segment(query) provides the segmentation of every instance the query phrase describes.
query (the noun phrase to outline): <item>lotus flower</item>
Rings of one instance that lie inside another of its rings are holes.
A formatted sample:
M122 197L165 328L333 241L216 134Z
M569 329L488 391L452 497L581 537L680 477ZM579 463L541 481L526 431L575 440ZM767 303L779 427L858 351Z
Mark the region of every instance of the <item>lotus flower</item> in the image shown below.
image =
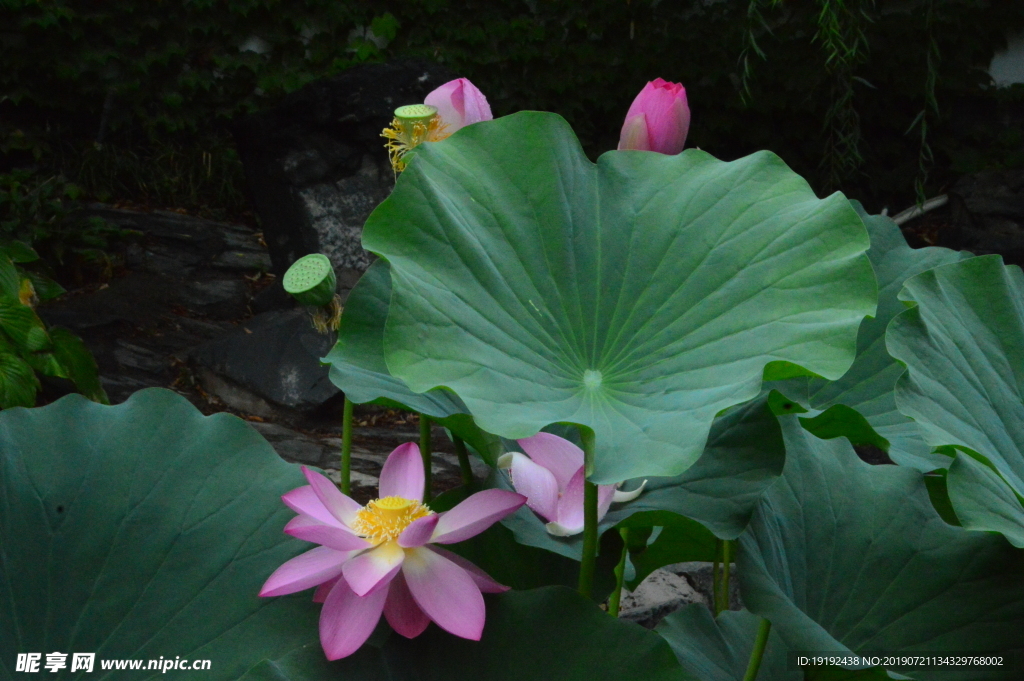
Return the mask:
M493 118L489 104L484 94L466 78L458 78L442 85L427 95L424 101L425 104L436 107L438 116L443 124L443 132L451 134L464 127L473 123L490 120Z
M499 468L509 469L512 483L516 491L526 496L528 507L547 521L546 528L550 534L558 536L571 536L582 532L584 525L584 452L571 442L552 434L541 432L534 436L516 441L526 454L515 452L503 454L498 461ZM629 492L618 491L619 483L598 486L598 521L606 515L611 503L630 501L638 497L646 485L645 481L636 489Z
M659 78L648 83L635 98L627 113L620 135L618 150L636 150L653 151L670 155L680 153L684 147L690 123L690 114L685 89L681 84L668 82Z
M459 542L476 535L526 503L525 496L495 488L474 494L447 512L436 513L422 503L424 468L417 444L409 443L397 447L388 457L380 476L379 497L363 506L344 494L326 477L302 467L309 485L292 490L281 497L287 507L299 513L283 529L289 535L321 545L286 562L270 576L259 594L265 597L289 594L317 586L313 601L323 603L320 620L320 639L327 658L333 660L351 655L366 641L383 615L396 632L411 639L423 632L431 620L451 634L476 641L481 637L486 611L481 594L508 590L470 562L435 545Z

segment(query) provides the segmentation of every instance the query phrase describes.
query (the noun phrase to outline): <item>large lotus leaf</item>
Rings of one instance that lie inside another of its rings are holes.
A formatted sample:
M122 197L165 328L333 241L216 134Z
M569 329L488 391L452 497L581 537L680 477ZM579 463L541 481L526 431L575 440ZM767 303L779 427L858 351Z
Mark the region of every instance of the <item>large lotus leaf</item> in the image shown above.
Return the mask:
M998 535L972 532L945 524L932 507L920 471L898 466L872 466L860 461L848 443L841 440L819 440L801 428L795 417L780 417L788 451L783 475L766 493L746 532L741 536L737 565L744 604L753 612L769 619L791 650L802 651L913 653L993 652L1008 655L1024 653L1024 579L1024 557ZM896 669L914 679L1019 679L1020 668L1004 668Z
M586 425L597 434L593 481L608 483L645 475L678 476L699 458L716 413L757 396L765 364L787 360L825 377L839 378L854 360L857 325L875 309L875 281L864 252L870 245L861 220L841 194L819 201L806 182L768 151L725 164L696 149L672 156L646 152L608 152L595 165L586 158L567 123L555 114L524 112L464 128L442 143L422 145L393 192L366 221L363 245L390 261L393 291L385 337L388 370L418 393L443 385L458 393L483 429L508 438L527 437L558 420Z
M895 386L898 409L915 419L932 446L950 445L968 449L994 467L1009 487L1002 495L1024 496L1024 275L1018 266L1004 266L999 255L980 257L931 270L907 281L900 298L917 304L894 319L887 334L890 353L908 366L906 373ZM949 482L950 500L958 514L975 503L960 498L957 492L963 487Z
M299 652L278 663L266 663L246 677L246 681L319 681L326 679L381 681L448 681L468 679L479 681L620 681L633 678L648 681L703 681L683 671L666 642L656 634L631 623L613 618L574 591L564 587L547 587L528 591L514 591L486 597L487 617L482 639L478 642L456 638L432 625L419 637L409 641L393 633L379 648L362 649L353 659L329 664L310 651Z
M948 466L948 458L933 453L914 422L897 410L894 395L894 385L905 368L890 356L885 345L885 331L890 321L906 308L897 296L907 278L938 266L972 257L969 253L934 247L913 249L908 246L897 225L889 217L868 215L858 201L851 201L866 225L871 241L868 253L878 281L878 309L875 317L864 321L859 330L857 342L857 357L847 373L838 380L810 379L806 396L808 405L817 410L826 410L834 405L844 405L854 409L864 417L877 434L887 441L886 451L895 463L927 471ZM796 395L779 386L781 390L797 400Z
M309 546L280 532L291 514L280 502L280 494L305 483L297 467L284 463L254 430L238 418L223 414L206 417L174 392L155 389L138 392L120 406L102 406L72 394L45 408L4 410L0 415L0 678L13 678L17 652L96 652L96 669L59 678L117 678L116 673L100 674L100 659L211 659L203 678L233 680L263 658L274 659L317 639L318 608L306 594L267 600L256 597L262 583L276 567ZM132 679L186 677L189 672L137 672Z
M695 520L720 538L735 539L745 528L761 495L781 474L785 458L785 449L777 419L768 407L766 396L731 410L714 421L702 458L680 476L649 478L644 492L634 501L613 505L599 526L600 533L637 514L668 512ZM582 553L582 536L562 538L552 536L545 530L544 521L526 506L502 521L522 543L543 548L579 560ZM622 490L635 489L643 480L635 479L625 483ZM706 530L693 535L693 542L704 544ZM496 474L491 480L510 490L508 482ZM649 522L654 525L665 524L656 517Z

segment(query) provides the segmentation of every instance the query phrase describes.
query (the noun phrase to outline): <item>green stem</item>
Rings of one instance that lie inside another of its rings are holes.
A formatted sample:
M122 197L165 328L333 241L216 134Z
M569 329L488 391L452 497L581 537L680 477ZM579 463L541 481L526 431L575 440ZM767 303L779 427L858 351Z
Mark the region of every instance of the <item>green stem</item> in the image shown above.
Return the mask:
M712 568L712 604L714 612L717 615L721 611L720 606L721 598L720 594L721 584L720 557L722 553L722 540L716 538L716 547L715 556Z
M431 501L432 475L431 436L431 423L429 418L425 415L421 413L419 416L419 426L420 434L419 445L424 467L424 489L423 500L425 503Z
M453 442L459 461L462 480L463 484L467 487L471 487L475 481L466 446L463 440L459 437L453 434L452 436Z
M346 396L344 399L343 414L341 459L340 482L340 487L343 494L350 495L351 491L351 453L353 418L353 402Z
M732 558L732 551L734 544L730 539L723 541L723 564L722 587L722 592L723 610L729 610L731 598L730 591L730 577Z
M715 592L715 612L716 616L723 611L730 609L730 595L729 586L731 567L733 542L729 540L719 540L719 544L721 548L721 575L716 581L717 588Z
M629 538L629 528L621 528L619 532L624 544L619 562L615 568L614 573L616 580L616 585L609 598L608 605L608 613L614 617L618 617L621 594L624 583L625 566L628 554Z
M755 640L743 681L755 681L757 677L762 658L766 647L770 632L771 626L771 621L762 618Z
M592 594L598 546L598 489L596 484L584 481L584 524L582 553L578 589L581 595L590 598ZM588 429L581 428L580 432L585 458L584 470L589 473L593 466L595 447L594 433Z

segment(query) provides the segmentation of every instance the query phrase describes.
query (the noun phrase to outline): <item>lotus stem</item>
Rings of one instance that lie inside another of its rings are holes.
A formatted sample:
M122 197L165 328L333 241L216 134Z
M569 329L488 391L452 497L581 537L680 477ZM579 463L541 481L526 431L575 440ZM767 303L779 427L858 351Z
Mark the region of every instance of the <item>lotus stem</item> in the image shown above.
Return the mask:
M340 477L340 486L342 493L349 496L351 492L351 454L353 419L353 402L345 395L343 409L342 436Z
M720 556L722 552L722 540L716 538L716 544L715 555L712 567L712 608L716 616L720 611L719 606L721 598L720 595L721 581L720 564Z
M757 632L746 672L742 681L755 681L757 677L759 669L769 636L771 628L771 622L766 619L762 619Z
M629 535L629 528L621 528L619 532L623 542L623 547L619 562L616 566L614 572L616 580L615 588L609 598L608 605L608 611L611 616L618 617L622 589L624 584L625 566L628 555Z
M584 481L584 521L583 542L578 590L585 598L591 598L596 564L598 541L598 486L590 481ZM592 431L581 428L580 430L584 453L584 470L589 473L593 467L595 448L595 440Z
M465 443L461 438L453 434L452 437L454 446L458 457L463 485L470 488L474 483L474 477L468 454Z
M721 557L722 561L720 578L717 580L717 588L715 591L715 612L716 616L723 611L730 609L730 594L729 587L731 567L733 542L729 540L719 540L719 544L721 548Z
M423 500L425 503L431 501L432 475L431 428L430 418L420 412L419 417L419 428L420 432L419 445L424 467L424 489Z

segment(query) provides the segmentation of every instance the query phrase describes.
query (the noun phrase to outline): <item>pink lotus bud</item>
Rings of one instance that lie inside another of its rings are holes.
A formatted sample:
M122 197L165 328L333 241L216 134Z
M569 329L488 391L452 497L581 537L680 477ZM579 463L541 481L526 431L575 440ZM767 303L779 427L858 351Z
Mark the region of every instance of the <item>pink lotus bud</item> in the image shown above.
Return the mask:
M444 132L451 134L465 126L477 122L491 120L493 118L489 104L484 94L466 78L458 78L442 85L426 96L424 103L436 107L442 123L446 126Z
M682 151L689 130L690 114L685 89L681 84L668 82L659 78L648 83L636 97L628 111L620 135L618 150L638 150L653 151L665 154L677 154Z

